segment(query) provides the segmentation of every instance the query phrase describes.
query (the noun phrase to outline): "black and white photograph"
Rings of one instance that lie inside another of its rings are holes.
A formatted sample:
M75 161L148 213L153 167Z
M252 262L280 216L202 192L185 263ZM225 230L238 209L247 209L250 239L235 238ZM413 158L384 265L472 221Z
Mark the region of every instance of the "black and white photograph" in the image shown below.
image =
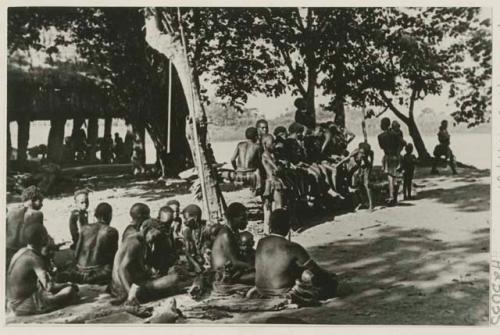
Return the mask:
M347 7L342 3L260 6L236 2L234 6L151 6L145 1L143 7L73 4L62 6L5 5L5 60L5 102L2 107L4 145L5 253L4 323L8 327L20 324L166 324L344 325L396 325L489 326L495 317L490 299L492 156L493 72L493 7L463 6Z

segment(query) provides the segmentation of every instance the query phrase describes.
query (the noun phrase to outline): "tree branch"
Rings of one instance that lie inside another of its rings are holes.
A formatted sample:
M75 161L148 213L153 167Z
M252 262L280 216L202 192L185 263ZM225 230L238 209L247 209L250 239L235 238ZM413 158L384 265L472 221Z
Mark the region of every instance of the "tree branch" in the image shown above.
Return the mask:
M385 95L384 91L380 90L379 92L381 97L383 101L396 116L401 119L404 123L408 123L409 122L409 118L396 108L390 99Z
M298 75L297 71L294 67L292 63L292 61L288 52L280 48L280 51L285 61L285 63L288 67L292 75L292 77L299 90L301 94L305 96L306 95L306 91Z
M410 99L409 112L409 118L412 119L413 119L414 103L415 103L417 91L414 89L413 88Z

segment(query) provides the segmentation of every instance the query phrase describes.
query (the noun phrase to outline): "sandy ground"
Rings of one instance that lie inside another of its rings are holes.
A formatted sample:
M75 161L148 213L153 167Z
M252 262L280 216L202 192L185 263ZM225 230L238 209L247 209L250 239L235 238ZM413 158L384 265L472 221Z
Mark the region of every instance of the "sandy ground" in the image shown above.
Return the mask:
M490 220L490 174L488 170L459 169L459 176L451 176L447 171L438 176L431 176L417 170L418 195L415 200L402 202L399 206L388 208L379 205L373 213L363 210L336 216L332 213L313 218L308 223L308 228L292 236L293 240L303 245L317 262L329 270L337 273L349 293L345 297L332 299L320 307L270 312L235 314L220 318L217 322L295 323L364 324L488 324L488 300ZM116 178L110 179L90 180L95 190L91 195L91 209L101 201L108 201L114 209L112 224L121 232L129 222L128 211L133 202L145 202L151 207L153 216L167 200L174 197L184 205L194 202L185 183L173 183L167 187L157 183ZM43 211L47 228L57 241L69 240L68 219L73 200L70 195L45 200ZM89 298L83 301L94 301L93 305L79 304L68 311L16 321L25 322L85 322L80 316L89 313L89 307L96 313L96 306L108 312L110 308L100 293L89 290ZM248 189L225 192L227 201L241 201L249 207L252 231L260 231L262 215L257 200L252 198ZM185 294L177 296L178 307L182 310L194 303ZM212 322L206 319L189 319L182 322ZM159 310L166 300L155 303ZM141 322L130 317L127 322ZM9 322L17 322L10 317Z

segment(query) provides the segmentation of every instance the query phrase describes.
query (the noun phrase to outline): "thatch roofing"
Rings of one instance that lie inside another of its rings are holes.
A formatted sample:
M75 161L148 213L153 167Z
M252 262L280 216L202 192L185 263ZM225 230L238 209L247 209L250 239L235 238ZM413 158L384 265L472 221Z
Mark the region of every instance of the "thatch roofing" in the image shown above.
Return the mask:
M8 68L7 89L7 104L8 118L10 122L27 116L32 120L48 120L62 113L66 119L78 117L86 118L90 116L119 116L119 111L104 83L87 73L79 71L76 65L67 65L55 67L35 67L28 68L10 64Z

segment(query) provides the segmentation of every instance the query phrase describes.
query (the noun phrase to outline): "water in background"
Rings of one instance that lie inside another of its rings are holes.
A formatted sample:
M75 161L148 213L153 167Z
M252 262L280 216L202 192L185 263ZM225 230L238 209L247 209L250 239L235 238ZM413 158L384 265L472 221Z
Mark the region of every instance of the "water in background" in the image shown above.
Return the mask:
M482 169L491 169L491 134L477 133L453 133L453 128L451 128L451 146L457 160L465 164L469 164ZM41 144L46 144L47 142L50 125L49 121L36 121L32 123L30 135L29 147ZM229 141L227 142L216 142L212 143L215 156L218 162L224 162L229 163L232 154L238 141ZM146 157L147 163L154 163L156 159L156 155L153 143L146 132ZM381 165L382 153L378 145L377 138L374 136L367 138L375 153L375 165ZM125 135L125 125L123 120L114 119L112 133L119 132L123 139ZM423 139L427 146L427 148L431 154L437 142L437 135L423 136ZM12 143L13 147L17 147L17 124L13 121L11 128ZM66 123L65 132L65 136L70 136L72 127L72 121L70 120ZM100 120L99 129L99 136L103 136L104 121ZM357 138L349 145L351 150L356 147L360 140ZM405 140L410 139L405 133ZM242 130L242 137L245 135Z

